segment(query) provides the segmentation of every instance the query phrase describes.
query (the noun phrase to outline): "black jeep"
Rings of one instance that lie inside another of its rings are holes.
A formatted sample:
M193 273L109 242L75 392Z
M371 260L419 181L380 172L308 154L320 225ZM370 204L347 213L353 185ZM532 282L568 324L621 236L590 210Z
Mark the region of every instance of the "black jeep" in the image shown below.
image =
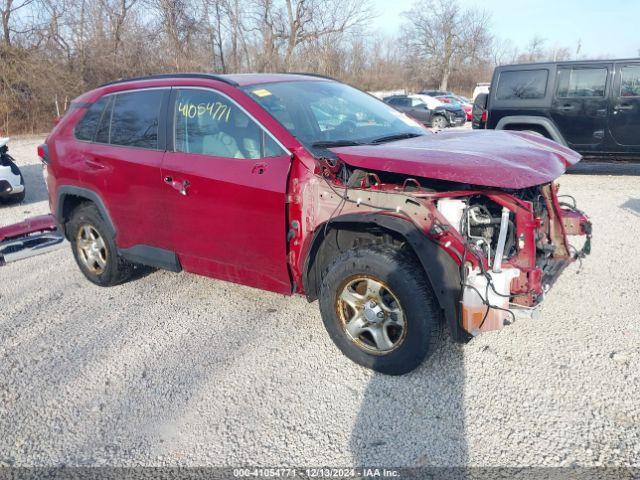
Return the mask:
M494 71L489 94L481 94L475 98L473 128L516 130L533 130L577 151L587 157L615 157L621 159L640 159L640 59L624 60L577 61L500 66Z

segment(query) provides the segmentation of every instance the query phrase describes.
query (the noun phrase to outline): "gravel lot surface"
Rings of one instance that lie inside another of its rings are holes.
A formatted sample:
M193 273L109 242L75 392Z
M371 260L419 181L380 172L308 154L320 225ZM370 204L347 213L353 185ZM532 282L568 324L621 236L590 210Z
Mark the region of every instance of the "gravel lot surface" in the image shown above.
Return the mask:
M640 466L640 262L637 257L640 234L640 181L639 177L577 176L561 177L562 192L574 195L594 221L593 253L579 274L577 264L568 269L548 296L540 320L522 320L497 333L484 334L462 347L445 340L433 357L414 373L398 378L381 376L350 363L331 343L322 326L317 304L192 275L155 272L116 288L102 289L83 279L68 248L0 268L0 462L5 465L383 465L404 466L427 465L631 465ZM0 226L49 211L35 149L41 138L20 138L9 145L27 179L27 200L22 206L0 206Z

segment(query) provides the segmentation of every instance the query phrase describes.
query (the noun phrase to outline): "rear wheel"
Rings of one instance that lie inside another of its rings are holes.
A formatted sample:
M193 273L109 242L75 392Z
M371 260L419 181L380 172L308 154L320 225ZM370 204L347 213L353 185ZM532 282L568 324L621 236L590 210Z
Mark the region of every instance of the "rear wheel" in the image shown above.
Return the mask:
M440 324L440 311L431 288L417 259L412 255L387 246L373 246L350 250L344 253L330 266L323 279L320 295L320 308L324 324L331 338L344 354L358 364L386 374L397 375L407 373L419 366L433 350Z
M116 285L125 281L131 276L134 266L118 255L114 239L106 223L95 206L89 202L78 207L74 210L66 227L67 235L70 240L75 259L80 269L87 279L96 285L105 286Z

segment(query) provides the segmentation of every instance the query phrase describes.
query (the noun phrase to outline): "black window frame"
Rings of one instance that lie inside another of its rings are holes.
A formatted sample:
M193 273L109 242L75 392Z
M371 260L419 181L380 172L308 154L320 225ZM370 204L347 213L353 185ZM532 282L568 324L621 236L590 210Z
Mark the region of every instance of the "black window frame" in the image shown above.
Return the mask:
M604 99L608 97L607 92L611 77L609 68L604 64L597 65L591 65L569 66L559 65L557 68L556 75L554 96L558 99L568 100L575 99ZM579 71L581 70L604 70L606 73L604 86L602 95L594 96L562 96L558 94L560 87L560 76L563 71Z
M228 95L221 91L211 87L181 85L172 87L167 104L165 139L166 137L166 150L173 153L178 153L188 155L198 155L209 156L213 158L220 158L249 161L267 160L271 158L275 158L286 155L291 156L291 152L259 121L249 112L236 101ZM227 100L246 115L248 116L249 120L255 123L261 131L260 142L260 147L261 155L258 159L226 157L218 157L212 155L178 151L175 146L176 124L176 103L178 96L180 90L195 90L208 92L219 95ZM268 157L264 156L267 137L270 137L277 146L282 150L282 154Z

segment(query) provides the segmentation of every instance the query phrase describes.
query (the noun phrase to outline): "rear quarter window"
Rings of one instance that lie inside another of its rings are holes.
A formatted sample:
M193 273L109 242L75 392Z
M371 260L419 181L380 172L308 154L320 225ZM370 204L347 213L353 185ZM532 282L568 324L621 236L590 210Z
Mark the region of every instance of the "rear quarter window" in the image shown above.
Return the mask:
M543 99L546 94L549 71L546 69L537 69L533 70L524 70L504 71L500 73L496 93L496 100L528 100Z
M90 106L84 116L77 124L74 129L74 135L78 140L89 141L93 141L97 129L102 117L104 109L108 102L108 97L102 97Z

